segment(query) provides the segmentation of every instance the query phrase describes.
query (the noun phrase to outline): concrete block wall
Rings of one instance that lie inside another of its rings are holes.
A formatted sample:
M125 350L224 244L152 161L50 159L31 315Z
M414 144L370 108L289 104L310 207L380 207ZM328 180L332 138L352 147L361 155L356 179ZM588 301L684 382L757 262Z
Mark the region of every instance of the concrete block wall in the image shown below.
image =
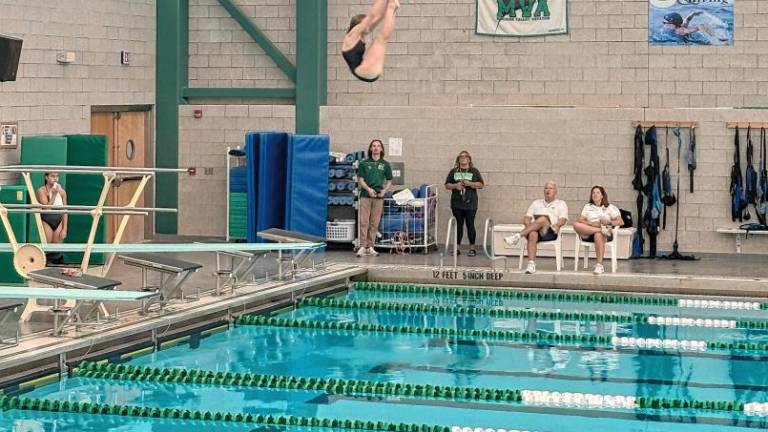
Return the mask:
M389 44L384 76L373 85L354 80L338 52L350 17L367 9L371 0L329 0L328 105L322 109L321 132L330 134L333 150L344 151L362 148L373 138L403 137L405 152L401 160L406 163L408 184L441 183L459 149L469 149L490 183L481 195L480 220L491 216L498 222L518 222L530 200L540 195L543 182L551 178L561 183L561 195L571 203L571 214L576 217L593 183L606 184L613 201L632 211L635 196L631 186L633 120L687 120L699 122L697 188L693 195L683 192L680 243L686 251L733 252L734 238L713 232L720 226L733 226L728 213L728 178L731 161L732 132L724 127L728 120L768 120L767 109L735 110L731 107L768 107L768 2L741 0L736 5L735 45L728 47L649 47L647 40L647 0L582 0L569 2L569 31L567 35L514 39L475 35L475 0L418 0L403 2L394 36ZM193 0L195 40L191 40L192 67L211 76L192 75L192 85L235 87L252 82L233 79L225 74L255 73L254 86L286 84L266 78L281 74L253 43L238 39L245 35L215 0ZM245 110L244 105L229 105L233 115L249 127L226 125L230 118L225 108L218 134L208 143L195 142L196 132L182 117L182 146L202 162L212 148L225 148L227 142L240 142L246 129L256 129L268 121L267 129L294 130L290 107L279 107L280 117L267 120L267 108ZM286 19L292 31L295 3L278 4L264 0L238 0L239 5L293 59L295 51L293 32L284 33L268 18ZM225 226L193 213L179 225L186 234L224 235ZM214 178L200 189L193 185L207 180L201 176L183 187L220 192L224 180ZM758 239L746 242L744 252L767 252L768 243ZM672 243L672 212L668 229L658 240L663 249ZM449 214L446 192L441 203L441 220L445 222ZM225 165L223 160L206 159L215 173ZM202 51L217 49L227 60ZM182 207L195 200L182 195ZM683 170L683 187L687 181L687 170Z
M178 225L180 235L224 236L226 232L226 160L227 148L243 147L245 133L250 130L279 130L292 131L295 117L293 106L277 105L185 105L180 107L180 126L179 167L197 167L197 175L193 177L184 176L180 178L179 189ZM196 120L193 113L197 109L202 109L203 117Z
M16 81L0 83L0 121L18 121L20 135L86 133L90 131L91 108L95 105L117 105L154 104L155 70L155 2L151 0L101 0L97 1L63 0L52 2L36 0L32 1L0 0L0 33L22 38L24 42ZM18 163L19 149L0 149L0 164ZM75 52L75 62L70 64L57 64L57 54L66 51ZM125 66L120 64L120 50L131 52L131 65ZM0 177L0 182L13 181L8 177Z
M576 218L587 200L591 185L604 185L613 203L632 212L637 219L632 178L634 123L639 120L671 119L697 122L697 169L695 173L695 193L688 193L688 174L684 159L681 164L681 204L679 244L687 252L732 252L736 249L734 236L715 233L716 228L737 226L730 218L728 186L733 153L733 131L725 128L728 121L755 121L768 117L768 110L552 108L532 107L356 107L324 107L321 113L322 132L330 135L333 150L345 152L364 149L372 138L380 138L387 144L390 137L403 138L403 156L387 159L406 162L406 185L413 186L425 183L442 185L459 151L467 149L488 185L481 191L477 227L489 216L499 223L519 223L531 200L542 197L543 183L551 179L559 184L559 196L568 203L571 218ZM181 184L179 229L183 234L221 236L225 233L226 148L241 145L247 130L293 130L294 109L290 106L235 105L190 105L182 108L182 139L180 166L197 166L199 174L209 167L213 173L185 179ZM675 206L669 211L667 229L658 237L659 250L668 250L673 242ZM768 243L761 236L744 242L743 253L768 253ZM449 193L441 188L439 214L442 231L450 215ZM676 140L669 130L673 185L676 181ZM659 139L663 165L665 130L660 128ZM205 113L202 119L193 119L192 111L199 108Z
M292 86L291 82L265 53L216 0L190 0L189 5L189 87L212 87L221 88L256 87L283 88ZM275 2L270 0L240 0L235 3L270 39L280 51L295 63L295 5L293 0Z
M406 184L410 186L426 183L442 185L459 152L466 149L472 154L475 165L485 177L487 187L481 191L477 227L481 230L483 221L490 216L497 223L520 223L531 200L542 197L544 183L551 179L559 184L559 197L568 203L571 218L575 219L588 199L591 186L597 184L605 186L612 203L631 211L636 219L635 192L632 188L634 122L641 120L669 119L699 122L696 130L698 167L694 174L695 193L688 193L688 174L683 152L681 164L681 203L679 245L686 252L735 252L734 236L715 233L717 228L738 226L730 217L730 169L733 159L733 131L725 128L728 121L752 121L768 118L768 110L678 109L639 109L508 107L360 107L353 110L342 107L327 107L322 112L322 132L331 135L334 150L345 151L365 149L372 138L381 138L386 144L391 136L403 139L403 156L388 159L406 162ZM659 250L670 250L674 236L675 206L668 213L667 228L658 238ZM768 253L768 242L756 237L744 242L743 253ZM441 189L439 217L443 231L450 216L449 192ZM676 142L670 129L669 134L673 188L676 181ZM658 129L662 167L664 163L665 129ZM742 161L745 161L745 131L742 131ZM759 147L756 133L752 140Z

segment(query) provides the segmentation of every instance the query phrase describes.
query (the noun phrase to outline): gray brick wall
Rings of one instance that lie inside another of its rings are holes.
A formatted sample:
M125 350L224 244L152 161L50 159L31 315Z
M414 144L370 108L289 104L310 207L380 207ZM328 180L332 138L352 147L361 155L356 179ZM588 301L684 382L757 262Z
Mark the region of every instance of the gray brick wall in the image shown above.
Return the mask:
M331 135L332 150L345 152L363 149L372 138L403 138L403 156L388 159L406 162L406 184L410 186L426 183L442 185L456 155L462 149L470 150L488 185L480 194L478 227L487 216L499 223L518 223L530 201L541 196L544 182L551 179L560 184L560 196L569 203L571 217L575 218L586 201L592 184L600 184L606 187L612 202L635 213L635 192L631 189L634 124L638 120L698 121L697 136L698 169L695 173L696 188L694 194L687 193L688 173L682 161L680 246L690 252L734 252L734 237L716 233L716 228L736 225L730 220L728 191L734 132L725 128L728 121L756 121L768 117L767 110L497 107L324 107L321 113L321 132ZM247 130L293 130L294 111L292 106L223 106L207 105L182 107L182 127L181 166L213 167L213 174L186 179L181 189L196 192L180 196L180 230L183 234L224 236L225 231L225 154L227 146L241 145ZM673 240L674 216L673 212L669 214L668 229L659 236L660 250L669 249ZM758 238L745 242L744 253L768 253L768 243ZM441 189L439 213L443 228L450 215L448 192ZM671 163L674 174L676 160L676 143L670 130ZM192 110L203 108L203 119L192 119ZM659 140L663 150L665 130L659 129ZM210 197L201 203L199 196Z
M647 0L581 0L569 2L569 35L516 39L475 35L475 0L416 0L403 2L382 79L371 85L354 80L338 52L350 16L365 11L370 0L329 0L328 107L322 108L321 131L331 135L333 149L341 151L362 148L373 137L403 137L408 184L441 183L458 150L470 149L489 183L481 195L480 219L491 216L498 222L518 222L529 201L540 195L543 182L551 178L561 183L561 196L571 202L571 214L575 217L593 183L607 185L613 201L628 209L634 208L634 195L631 189L632 121L643 119L700 121L698 187L693 196L684 192L680 242L687 251L733 252L733 238L713 232L718 226L733 226L728 213L728 178L731 161L732 132L724 126L730 120L766 120L768 111L720 109L727 107L768 107L768 1L738 0L734 47L649 47L647 41ZM227 144L239 144L247 129L293 130L292 107L250 108L246 117L242 107L194 122L185 107L182 114L182 147L189 150L190 163L214 166L214 176L191 181L224 201L223 152ZM284 18L293 26L294 2L239 0L244 9L291 59L295 52L293 32L281 32L273 18ZM259 76L280 76L275 66L254 47L240 48L245 39L228 48L228 42L216 42L215 48L230 58L209 74L221 78L224 69L250 68ZM196 38L208 40L225 31L244 35L214 0L193 0ZM181 226L184 233L220 235L224 234L223 218L212 225L206 216L183 213ZM768 252L768 243L759 239L745 243L745 252ZM192 80L195 85L236 86L225 79ZM197 64L203 71L213 67L211 57L201 56ZM211 46L192 41L190 50L194 54ZM660 246L671 245L671 230L660 236ZM449 214L445 192L440 215L444 222ZM225 130L207 135L198 132L219 125ZM480 107L476 105L531 105L527 107ZM280 109L280 115L270 119L268 109ZM235 60L247 48L250 59ZM272 82L265 78L253 84L260 86ZM574 106L547 109L541 105ZM193 204L182 198L182 207Z
M0 32L24 39L16 82L0 83L0 121L18 121L20 135L86 133L90 131L91 106L98 105L154 104L155 1L151 0L100 0L96 1L62 0L54 2L34 1L0 0ZM19 149L13 150L0 150L0 164L18 163ZM73 64L60 64L56 62L57 52L74 51L76 59ZM130 67L120 65L120 50L128 50L132 54ZM10 181L7 177L0 181Z
M276 67L274 63L216 0L191 0L189 8L189 55L189 79L190 87L271 87L292 87L291 81ZM266 0L241 0L235 2L241 9L275 45L284 54L295 63L295 6L293 0L276 1Z
M361 83L351 76L339 53L344 32L352 15L365 12L372 0L329 0L328 23L329 105L464 106L471 104L568 105L599 107L768 107L768 3L755 0L738 0L735 11L735 45L730 47L649 47L647 41L647 0L581 0L569 2L569 33L565 35L527 38L497 38L475 34L475 0L416 0L404 2L397 19L397 29L388 47L384 78L374 84ZM237 24L215 0L191 0L190 5L190 84L197 87L290 86L289 82ZM295 58L295 1L237 0L238 4L290 59Z

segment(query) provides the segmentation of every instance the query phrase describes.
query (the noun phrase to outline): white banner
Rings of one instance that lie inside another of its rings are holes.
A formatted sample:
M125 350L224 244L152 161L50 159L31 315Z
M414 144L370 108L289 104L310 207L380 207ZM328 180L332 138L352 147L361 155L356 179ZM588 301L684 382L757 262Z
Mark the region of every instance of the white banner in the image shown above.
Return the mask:
M481 34L501 36L535 36L567 33L567 0L477 0L477 16L476 33Z

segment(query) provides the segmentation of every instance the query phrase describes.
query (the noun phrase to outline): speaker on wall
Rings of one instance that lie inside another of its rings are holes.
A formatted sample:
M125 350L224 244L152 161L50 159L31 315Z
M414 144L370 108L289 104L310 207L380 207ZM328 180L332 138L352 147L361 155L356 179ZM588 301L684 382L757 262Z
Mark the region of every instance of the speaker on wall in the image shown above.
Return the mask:
M0 34L0 82L9 81L15 81L23 40L15 37Z

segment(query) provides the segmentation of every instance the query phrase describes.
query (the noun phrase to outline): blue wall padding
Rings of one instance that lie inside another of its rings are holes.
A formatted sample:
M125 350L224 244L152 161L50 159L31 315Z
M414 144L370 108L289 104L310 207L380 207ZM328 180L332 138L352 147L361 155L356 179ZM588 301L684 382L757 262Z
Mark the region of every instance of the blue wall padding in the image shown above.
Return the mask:
M257 213L256 219L257 225L257 231L273 228L285 228L286 201L286 189L291 180L287 173L288 150L290 134L281 132L266 132L261 134L259 153L259 164L257 174L259 189ZM326 158L328 151L323 156ZM327 171L327 167L323 172Z
M328 196L328 178L329 160L327 156L330 150L330 141L328 135L293 135L289 141L287 172L288 176L285 201L285 229L318 236L325 238L326 231Z
M256 213L258 192L256 170L258 163L260 134L256 132L248 132L245 137L246 165L247 169L246 182L246 188L247 196L246 205L247 227L247 242L257 242L256 229Z
M285 202L287 182L286 168L289 134L284 132L248 132L245 137L247 177L246 178L247 202L247 241L255 243L264 241L257 236L257 232L270 228L285 228ZM327 151L324 156L327 170Z

